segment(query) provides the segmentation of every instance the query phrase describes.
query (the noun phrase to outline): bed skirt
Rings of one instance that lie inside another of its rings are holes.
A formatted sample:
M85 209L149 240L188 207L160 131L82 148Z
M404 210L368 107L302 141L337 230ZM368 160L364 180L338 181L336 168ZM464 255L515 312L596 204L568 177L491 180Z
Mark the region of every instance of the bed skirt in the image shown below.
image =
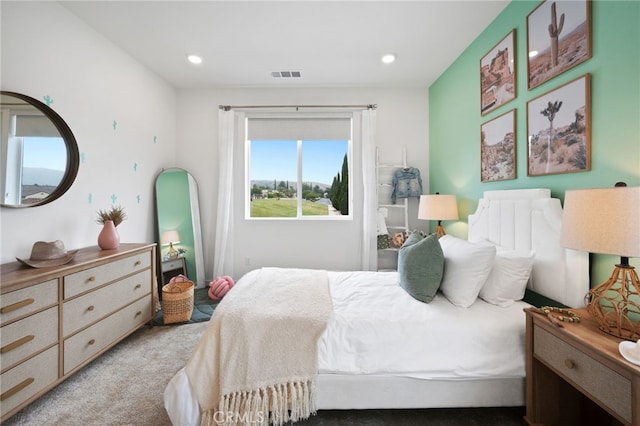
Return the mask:
M342 409L408 409L431 408L494 407L525 406L525 377L513 378L499 378L460 380L441 380L379 375L355 375L321 374L317 377L316 392L316 406L317 410ZM174 426L199 426L201 412L185 372L182 368L172 379L165 390L164 395L165 408Z

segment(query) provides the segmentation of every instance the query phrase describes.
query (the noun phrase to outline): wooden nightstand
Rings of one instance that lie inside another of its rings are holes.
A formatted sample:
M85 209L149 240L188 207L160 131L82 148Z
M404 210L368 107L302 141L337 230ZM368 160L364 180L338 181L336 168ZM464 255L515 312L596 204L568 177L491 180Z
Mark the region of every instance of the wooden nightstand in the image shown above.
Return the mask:
M562 327L555 326L543 315L527 309L526 314L526 423L530 425L554 425L558 424L589 425L618 424L640 426L640 367L625 360L618 351L618 345L622 340L601 331L584 308L573 310L581 318L579 323L562 323Z
M168 283L171 278L180 274L187 276L185 258L181 257L177 257L179 258L171 259L166 261L162 261L161 266L161 271L163 279L163 284Z

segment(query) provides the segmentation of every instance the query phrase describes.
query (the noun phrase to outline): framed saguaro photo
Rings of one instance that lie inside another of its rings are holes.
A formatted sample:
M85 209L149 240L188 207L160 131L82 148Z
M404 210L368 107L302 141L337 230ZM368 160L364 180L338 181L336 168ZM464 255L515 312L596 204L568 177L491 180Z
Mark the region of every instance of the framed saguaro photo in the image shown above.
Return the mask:
M587 0L557 1L550 1L546 0L527 16L528 85L528 89L532 89L582 62L590 58L592 54L591 31L591 1Z
M510 101L516 97L515 51L515 28L495 46L481 59L480 64L481 115L485 115L489 112Z
M528 175L532 176L587 171L591 169L590 118L590 75L586 74L527 103L527 128L528 142L527 159Z
M516 122L516 112L515 109L481 125L481 182L516 179L516 134L515 130Z

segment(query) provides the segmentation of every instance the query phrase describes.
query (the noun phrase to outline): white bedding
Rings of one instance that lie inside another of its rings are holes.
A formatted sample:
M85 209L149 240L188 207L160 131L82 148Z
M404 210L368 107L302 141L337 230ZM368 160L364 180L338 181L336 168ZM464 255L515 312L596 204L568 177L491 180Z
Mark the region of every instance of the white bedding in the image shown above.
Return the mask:
M329 272L330 288L334 309L327 328L319 342L319 374L382 374L418 378L460 379L498 377L524 377L524 348L525 334L523 309L529 305L521 301L505 308L496 306L478 299L467 309L454 306L440 292L429 305L418 301L400 288L398 272Z
M524 354L525 324L523 308L530 306L522 301L505 308L492 305L479 299L467 309L456 307L439 293L429 305L415 300L399 286L398 272L359 272L329 272L329 284L334 309L325 332L318 342L318 366L320 375L387 376L419 379L460 380L514 378L524 378ZM165 407L174 425L194 425L199 423L199 409L188 379L183 369L174 377L165 390Z

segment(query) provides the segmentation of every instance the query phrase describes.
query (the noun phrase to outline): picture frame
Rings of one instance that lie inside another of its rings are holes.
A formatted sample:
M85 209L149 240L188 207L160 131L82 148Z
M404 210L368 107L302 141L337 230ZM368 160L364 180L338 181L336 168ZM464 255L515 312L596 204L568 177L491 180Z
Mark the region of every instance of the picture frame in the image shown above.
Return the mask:
M516 109L511 110L481 125L480 135L481 143L481 181L485 182L516 179L517 175L516 138Z
M591 134L590 81L590 74L586 74L527 102L527 109L527 176L534 176L589 171L591 167Z
M485 55L480 59L480 83L481 115L485 115L491 111L516 98L515 41L515 37L516 31L513 29Z
M527 16L527 50L528 54L527 69L528 86L529 90L538 86L589 59L592 55L592 37L591 0L553 1L545 0Z

